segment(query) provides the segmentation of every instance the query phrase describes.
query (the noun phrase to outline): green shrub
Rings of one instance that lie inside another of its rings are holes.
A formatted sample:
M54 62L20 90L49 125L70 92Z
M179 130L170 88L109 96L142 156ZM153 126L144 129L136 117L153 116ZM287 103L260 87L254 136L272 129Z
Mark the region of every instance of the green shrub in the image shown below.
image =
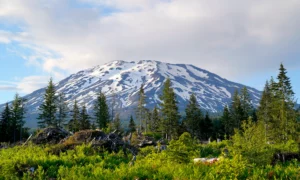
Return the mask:
M56 146L42 146L30 145L23 147L18 146L11 148L0 150L0 180L5 179L63 179L67 180L76 179L154 179L160 180L161 179L242 179L300 179L300 165L299 161L293 161L282 164L280 163L274 166L267 164L259 164L251 162L254 155L248 151L260 152L254 147L248 149L242 146L244 151L236 151L232 152L232 157L228 158L220 158L219 162L211 163L203 163L195 164L190 160L200 155L200 149L203 149L203 154L210 156L217 156L225 146L230 149L241 144L234 138L232 142L227 141L205 145L199 145L192 139L188 133L184 133L177 141L171 141L167 151L158 152L154 147L142 148L133 166L129 164L133 156L126 158L122 152L117 153L99 152L95 150L89 145L84 145L78 146L71 150L66 150L59 153L53 153L49 150ZM282 147L284 145L268 145L273 149L277 148L281 149L294 150L294 143L291 142ZM34 172L30 172L33 167ZM258 156L263 158L263 155Z

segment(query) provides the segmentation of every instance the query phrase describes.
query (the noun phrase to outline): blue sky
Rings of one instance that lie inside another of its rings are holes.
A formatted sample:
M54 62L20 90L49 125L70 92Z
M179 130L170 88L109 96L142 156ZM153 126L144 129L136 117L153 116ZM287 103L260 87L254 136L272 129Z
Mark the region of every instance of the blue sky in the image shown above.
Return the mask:
M288 75L291 79L297 99L300 93L300 83L298 79L300 75L300 64L299 35L300 25L297 21L300 17L300 2L294 1L267 0L257 1L246 0L242 2L238 0L229 0L225 2L214 0L209 1L201 0L63 0L46 1L36 0L24 1L20 0L0 0L0 60L1 64L0 79L0 104L11 100L16 92L25 95L47 84L48 79L52 76L56 82L77 71L118 59L128 60L153 59L173 63L182 63L193 64L199 67L210 71L230 80L254 87L261 90L266 80L272 76L277 77L279 65L282 61L288 70Z

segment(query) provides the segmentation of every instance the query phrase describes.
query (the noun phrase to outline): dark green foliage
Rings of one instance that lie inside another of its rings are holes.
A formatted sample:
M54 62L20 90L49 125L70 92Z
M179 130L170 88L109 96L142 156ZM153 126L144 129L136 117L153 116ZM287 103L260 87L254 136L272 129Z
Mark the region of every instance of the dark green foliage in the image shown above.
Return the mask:
M60 93L58 96L58 102L57 107L58 105L57 116L55 126L58 127L63 127L65 124L67 119L68 111L69 111L66 101L65 103L65 99L64 94Z
M161 119L160 118L157 106L155 106L152 113L151 125L151 129L149 129L153 132L160 132Z
M91 129L93 130L97 129L95 122L93 121L91 124Z
M80 130L80 112L77 102L77 100L75 100L74 103L73 108L71 112L71 119L68 124L68 129L73 132L76 132Z
M232 121L233 128L235 128L240 129L241 123L243 119L244 114L243 111L241 104L240 96L239 95L238 90L235 90L234 94L232 98L232 102L231 105L230 110Z
M203 117L201 112L200 107L194 94L191 94L189 102L185 110L186 114L185 123L187 129L190 133L192 137L196 137L199 139L201 139L201 137L204 132L202 132L203 128L202 129L203 121Z
M221 122L224 136L228 137L232 135L233 135L234 131L233 120L232 120L230 112L228 106L225 106L224 109L223 114L221 118Z
M135 132L136 130L136 126L134 121L132 115L131 115L128 127L130 132Z
M90 129L91 128L90 117L87 112L87 110L85 105L84 104L80 113L79 122L80 126L79 129L82 130Z
M150 112L147 108L146 110L146 114L144 122L145 132L146 134L152 127L151 128L152 125L152 115L151 110Z
M240 99L241 107L243 115L242 116L242 120L247 120L250 116L254 115L252 114L254 107L253 109L252 101L250 97L250 95L247 88L245 86L241 91L240 95Z
M212 117L212 121L213 127L212 125L211 139L214 140L218 140L218 139L220 140L224 138L224 131L222 126L222 122L220 117L216 118L217 117L213 118Z
M25 99L21 98L17 93L10 107L8 103L7 102L4 109L2 113L1 112L0 125L0 142L14 142L22 140L23 138L27 138L28 132L27 133L28 128L24 128L25 120L24 122L24 117L26 112L24 107L24 103Z
M277 127L274 126L276 133L279 138L278 140L281 140L286 141L290 139L294 139L296 138L298 133L296 131L296 115L294 97L294 93L289 79L287 76L287 72L282 63L280 66L279 73L277 78L278 82L273 86L273 89L275 94L275 98L273 100L274 106L274 115L277 111L277 118L274 119L277 124Z
M100 92L98 95L97 99L94 105L94 111L96 122L97 123L99 128L102 129L106 129L108 127L109 121L109 109L106 100L106 95L105 97L104 93Z
M11 134L12 130L11 125L12 117L10 109L8 103L6 103L5 108L1 114L0 129L0 142L6 142L10 141Z
M207 140L212 136L213 126L212 121L209 116L209 113L207 112L206 111L206 115L204 119L203 124L202 130L203 134L202 138L205 140Z
M295 109L294 93L291 86L289 78L287 76L287 71L281 63L279 71L279 74L277 78L277 83L272 77L270 81L266 83L262 96L258 110L258 117L259 121L263 122L265 129L265 137L266 141L271 142L286 142L289 140L296 140L300 132L297 129L299 125L297 122L297 113Z
M160 98L162 102L160 105L161 106L162 120L161 126L162 132L166 137L166 139L178 138L178 131L180 115L179 114L177 105L176 96L172 87L171 81L169 78L164 82L163 92Z
M113 129L116 130L118 131L116 132L123 132L121 121L119 114L120 113L117 113L115 119L114 117L113 125Z
M23 129L22 129L25 123L24 118L26 112L24 106L24 101L26 101L22 98L17 94L16 93L14 101L12 102L11 111L11 120L12 138L13 136L12 142L16 142L17 140L21 140L22 138L23 133L22 132Z
M38 125L40 128L44 128L46 127L55 125L56 120L57 104L57 99L55 87L51 78L45 91L43 103L40 105L39 109L40 113L38 119Z
M258 111L257 113L259 121L263 122L265 129L265 140L269 139L271 134L270 132L273 120L272 113L272 104L271 106L272 98L272 94L270 85L268 81L267 81L264 88L258 109Z

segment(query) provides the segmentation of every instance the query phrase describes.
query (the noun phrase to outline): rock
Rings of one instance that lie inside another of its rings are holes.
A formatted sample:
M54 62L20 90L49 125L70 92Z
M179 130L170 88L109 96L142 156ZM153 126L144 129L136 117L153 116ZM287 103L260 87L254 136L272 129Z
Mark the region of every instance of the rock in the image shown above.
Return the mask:
M66 138L62 143L66 145L75 145L79 144L88 143L92 141L93 140L98 141L102 139L106 138L106 134L103 131L99 130L83 130L78 132L77 132L71 136Z
M56 144L60 142L63 139L69 136L70 134L69 132L61 128L50 127L48 128L42 129L36 136L32 138L32 142L36 144Z
M215 162L219 161L219 158L196 158L192 161L194 161L194 163L207 163L211 164Z
M206 158L196 158L193 160L195 164L196 163L202 162L202 163L206 161L208 159Z
M94 148L100 147L110 152L116 152L116 154L119 150L123 150L124 154L127 155L127 150L129 150L134 156L138 154L138 149L128 143L128 141L123 140L123 139L120 135L115 132L114 132L107 134L100 130L84 130L82 131L76 132L75 134L67 138L62 144L69 147L86 143L91 143L92 147L96 147Z

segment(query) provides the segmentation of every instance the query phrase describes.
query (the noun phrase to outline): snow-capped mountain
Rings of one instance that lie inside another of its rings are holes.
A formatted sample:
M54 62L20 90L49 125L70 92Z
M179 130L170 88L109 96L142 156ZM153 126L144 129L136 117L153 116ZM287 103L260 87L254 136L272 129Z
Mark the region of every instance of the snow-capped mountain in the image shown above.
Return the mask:
M112 99L115 99L115 111L121 114L122 118L127 119L128 115L134 114L134 110L137 104L138 92L141 85L144 84L145 91L147 98L147 107L151 109L156 105L160 103L159 97L161 94L164 82L168 76L171 79L177 98L180 111L183 112L191 93L195 93L198 101L202 109L212 112L218 112L222 111L224 106L230 103L234 90L243 88L243 85L229 81L217 75L192 65L180 64L173 64L150 60L143 60L136 62L118 61L111 62L88 69L79 72L70 76L56 84L57 93L63 92L65 95L70 107L72 106L75 98L81 106L84 104L87 106L89 113L91 113L94 101L98 92L102 91L107 96L107 100L110 108L112 103ZM36 117L38 113L38 107L43 102L44 87L26 96L27 101L26 106L28 111L27 124L30 127L36 126ZM257 105L261 95L261 92L253 88L248 87L250 93L254 104Z

